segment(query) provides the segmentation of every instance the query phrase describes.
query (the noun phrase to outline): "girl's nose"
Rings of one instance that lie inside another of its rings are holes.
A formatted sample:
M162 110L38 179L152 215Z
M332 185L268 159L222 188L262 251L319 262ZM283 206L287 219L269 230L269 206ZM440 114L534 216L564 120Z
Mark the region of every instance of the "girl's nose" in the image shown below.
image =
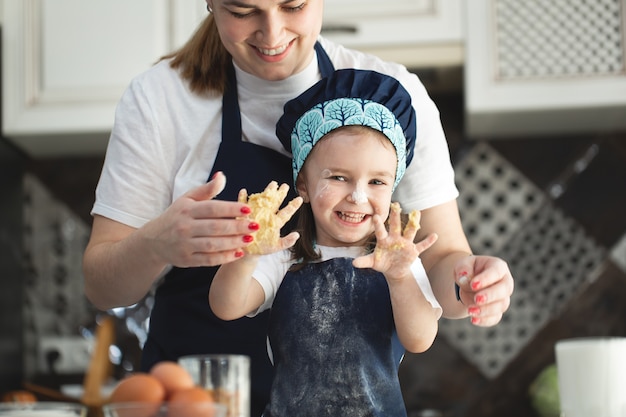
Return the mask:
M356 187L347 197L348 201L355 204L363 204L367 202L368 200L367 195L364 190L358 187Z

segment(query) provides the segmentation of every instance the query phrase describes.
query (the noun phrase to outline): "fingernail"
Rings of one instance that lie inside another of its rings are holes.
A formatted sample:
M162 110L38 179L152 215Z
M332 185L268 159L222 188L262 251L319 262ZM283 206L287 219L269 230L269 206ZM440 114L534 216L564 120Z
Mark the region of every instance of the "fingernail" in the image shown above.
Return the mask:
M215 179L217 176L221 171L216 171L218 172L215 172L211 178L211 180Z
M253 241L254 239L255 238L251 235L246 235L243 237L243 241L246 243L249 243Z
M472 317L471 319L471 323L475 325L480 323L480 318L476 317Z
M471 288L474 290L478 290L479 289L481 285L480 281L473 281L471 284Z
M464 271L460 273L459 280L459 284L464 285L466 285L467 284L469 280L468 273Z
M476 304L483 304L487 301L487 297L485 295L481 294L476 296L475 299Z
M240 210L242 214L249 214L251 213L251 209L247 206L243 206Z
M236 258L240 258L244 256L244 252L241 250L237 250L234 255L235 255Z
M468 313L470 316L474 316L480 314L480 308L478 307L469 307L468 309Z
M260 227L260 225L258 223L254 222L250 222L248 226L249 229L255 231L259 229Z

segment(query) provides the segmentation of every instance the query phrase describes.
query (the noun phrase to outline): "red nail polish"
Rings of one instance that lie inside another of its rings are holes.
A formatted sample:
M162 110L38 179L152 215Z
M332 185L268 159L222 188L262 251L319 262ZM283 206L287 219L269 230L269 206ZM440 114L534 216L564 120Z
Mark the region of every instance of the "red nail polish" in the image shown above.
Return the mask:
M246 243L251 243L254 239L255 238L251 235L246 235L243 237L243 241Z
M260 226L258 223L254 222L250 222L248 226L249 229L254 231L259 230Z
M240 210L242 214L249 214L251 213L251 209L249 207L245 206L240 209Z
M480 312L480 308L476 307L471 307L469 308L468 309L468 313L470 316L474 316L479 314Z
M475 299L476 304L483 304L487 301L487 297L486 296L481 294L476 296Z
M475 325L480 323L480 318L474 317L471 318L471 323Z
M474 290L478 290L479 289L481 285L480 281L473 281L471 284L471 288Z
M244 252L241 250L237 250L234 255L235 255L236 258L240 258L244 256Z

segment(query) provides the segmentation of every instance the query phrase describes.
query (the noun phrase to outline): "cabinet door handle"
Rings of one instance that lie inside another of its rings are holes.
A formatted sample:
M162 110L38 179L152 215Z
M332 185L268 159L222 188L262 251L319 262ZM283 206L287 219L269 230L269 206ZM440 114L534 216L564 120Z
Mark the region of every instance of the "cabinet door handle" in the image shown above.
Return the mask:
M355 34L358 32L358 27L353 25L329 24L331 25L323 25L321 30L322 34L344 33Z

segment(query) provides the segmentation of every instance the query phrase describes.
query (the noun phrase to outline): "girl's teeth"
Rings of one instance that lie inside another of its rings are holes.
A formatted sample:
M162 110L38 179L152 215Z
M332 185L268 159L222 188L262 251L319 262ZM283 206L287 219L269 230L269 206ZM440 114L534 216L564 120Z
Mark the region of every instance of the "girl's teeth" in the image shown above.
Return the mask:
M259 51L265 55L272 56L277 55L282 53L286 50L287 46L287 45L281 47L273 49L269 49L257 48Z
M363 221L365 214L361 214L351 213L350 214L344 213L339 213L340 218L345 221L348 222L352 222L357 223Z

